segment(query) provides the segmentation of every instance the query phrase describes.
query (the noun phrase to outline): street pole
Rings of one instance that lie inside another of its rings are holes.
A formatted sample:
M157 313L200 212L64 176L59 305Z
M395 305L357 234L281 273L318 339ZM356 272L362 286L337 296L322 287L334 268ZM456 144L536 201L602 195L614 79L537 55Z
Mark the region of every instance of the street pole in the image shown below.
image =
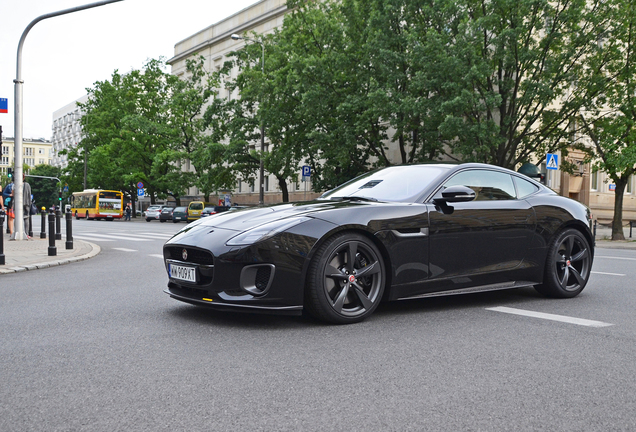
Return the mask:
M14 233L11 238L14 240L26 240L26 234L24 230L23 216L24 212L23 205L23 177L23 160L22 156L23 132L22 95L23 97L22 62L22 50L27 35L33 26L42 20L79 11L121 1L123 0L105 0L88 4L42 15L34 19L25 29L19 41L17 52L15 88L14 123L14 133L15 137L14 148L14 198L15 202L14 209L15 216L14 225Z
M259 204L261 207L264 203L264 162L263 158L264 152L264 139L265 133L264 120L261 114L260 131L260 153L259 176ZM250 38L241 36L237 34L232 34L230 39L237 40L247 40L256 43L260 44L262 49L261 66L263 77L265 76L264 71L265 49L264 43L260 41ZM259 106L259 113L261 108L263 106ZM260 104L262 105L262 99Z

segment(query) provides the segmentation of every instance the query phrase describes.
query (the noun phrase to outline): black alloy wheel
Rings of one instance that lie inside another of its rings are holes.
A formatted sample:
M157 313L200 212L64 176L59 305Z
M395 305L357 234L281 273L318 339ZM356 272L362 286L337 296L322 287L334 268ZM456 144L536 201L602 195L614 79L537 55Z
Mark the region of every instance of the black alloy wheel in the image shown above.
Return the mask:
M381 301L386 280L384 263L376 246L366 237L356 234L341 234L330 239L320 247L310 266L306 294L306 306L309 313L319 319L338 324L347 324L361 321L370 315L377 307Z
M547 257L543 284L535 287L540 293L551 297L566 298L575 297L584 289L590 277L593 257L592 251L587 240L582 233L574 229L567 229L555 237L549 248Z

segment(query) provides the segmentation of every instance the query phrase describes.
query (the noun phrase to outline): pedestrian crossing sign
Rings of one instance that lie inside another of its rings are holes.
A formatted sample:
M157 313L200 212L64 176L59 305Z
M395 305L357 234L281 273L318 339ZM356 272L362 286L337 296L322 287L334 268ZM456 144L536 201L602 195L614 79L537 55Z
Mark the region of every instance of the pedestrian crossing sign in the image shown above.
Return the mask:
M556 154L547 153L546 156L546 169L557 170L558 168L558 155Z

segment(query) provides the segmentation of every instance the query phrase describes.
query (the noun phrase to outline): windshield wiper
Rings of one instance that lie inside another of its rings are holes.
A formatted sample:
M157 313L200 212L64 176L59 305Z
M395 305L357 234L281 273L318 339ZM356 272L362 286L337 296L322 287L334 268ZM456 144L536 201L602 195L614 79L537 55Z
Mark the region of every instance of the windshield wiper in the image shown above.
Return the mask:
M361 196L345 196L341 197L333 197L329 198L332 200L341 201L347 200L352 201L366 201L377 202L378 200L374 198Z

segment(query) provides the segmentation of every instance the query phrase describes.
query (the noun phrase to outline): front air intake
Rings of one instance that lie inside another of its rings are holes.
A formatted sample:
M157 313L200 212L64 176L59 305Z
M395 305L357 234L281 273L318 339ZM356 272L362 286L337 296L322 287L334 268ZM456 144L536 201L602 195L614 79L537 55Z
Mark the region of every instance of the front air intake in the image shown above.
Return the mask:
M266 294L270 287L274 276L275 268L274 264L258 264L244 267L241 272L240 281L241 288L250 294L256 296L262 296Z

